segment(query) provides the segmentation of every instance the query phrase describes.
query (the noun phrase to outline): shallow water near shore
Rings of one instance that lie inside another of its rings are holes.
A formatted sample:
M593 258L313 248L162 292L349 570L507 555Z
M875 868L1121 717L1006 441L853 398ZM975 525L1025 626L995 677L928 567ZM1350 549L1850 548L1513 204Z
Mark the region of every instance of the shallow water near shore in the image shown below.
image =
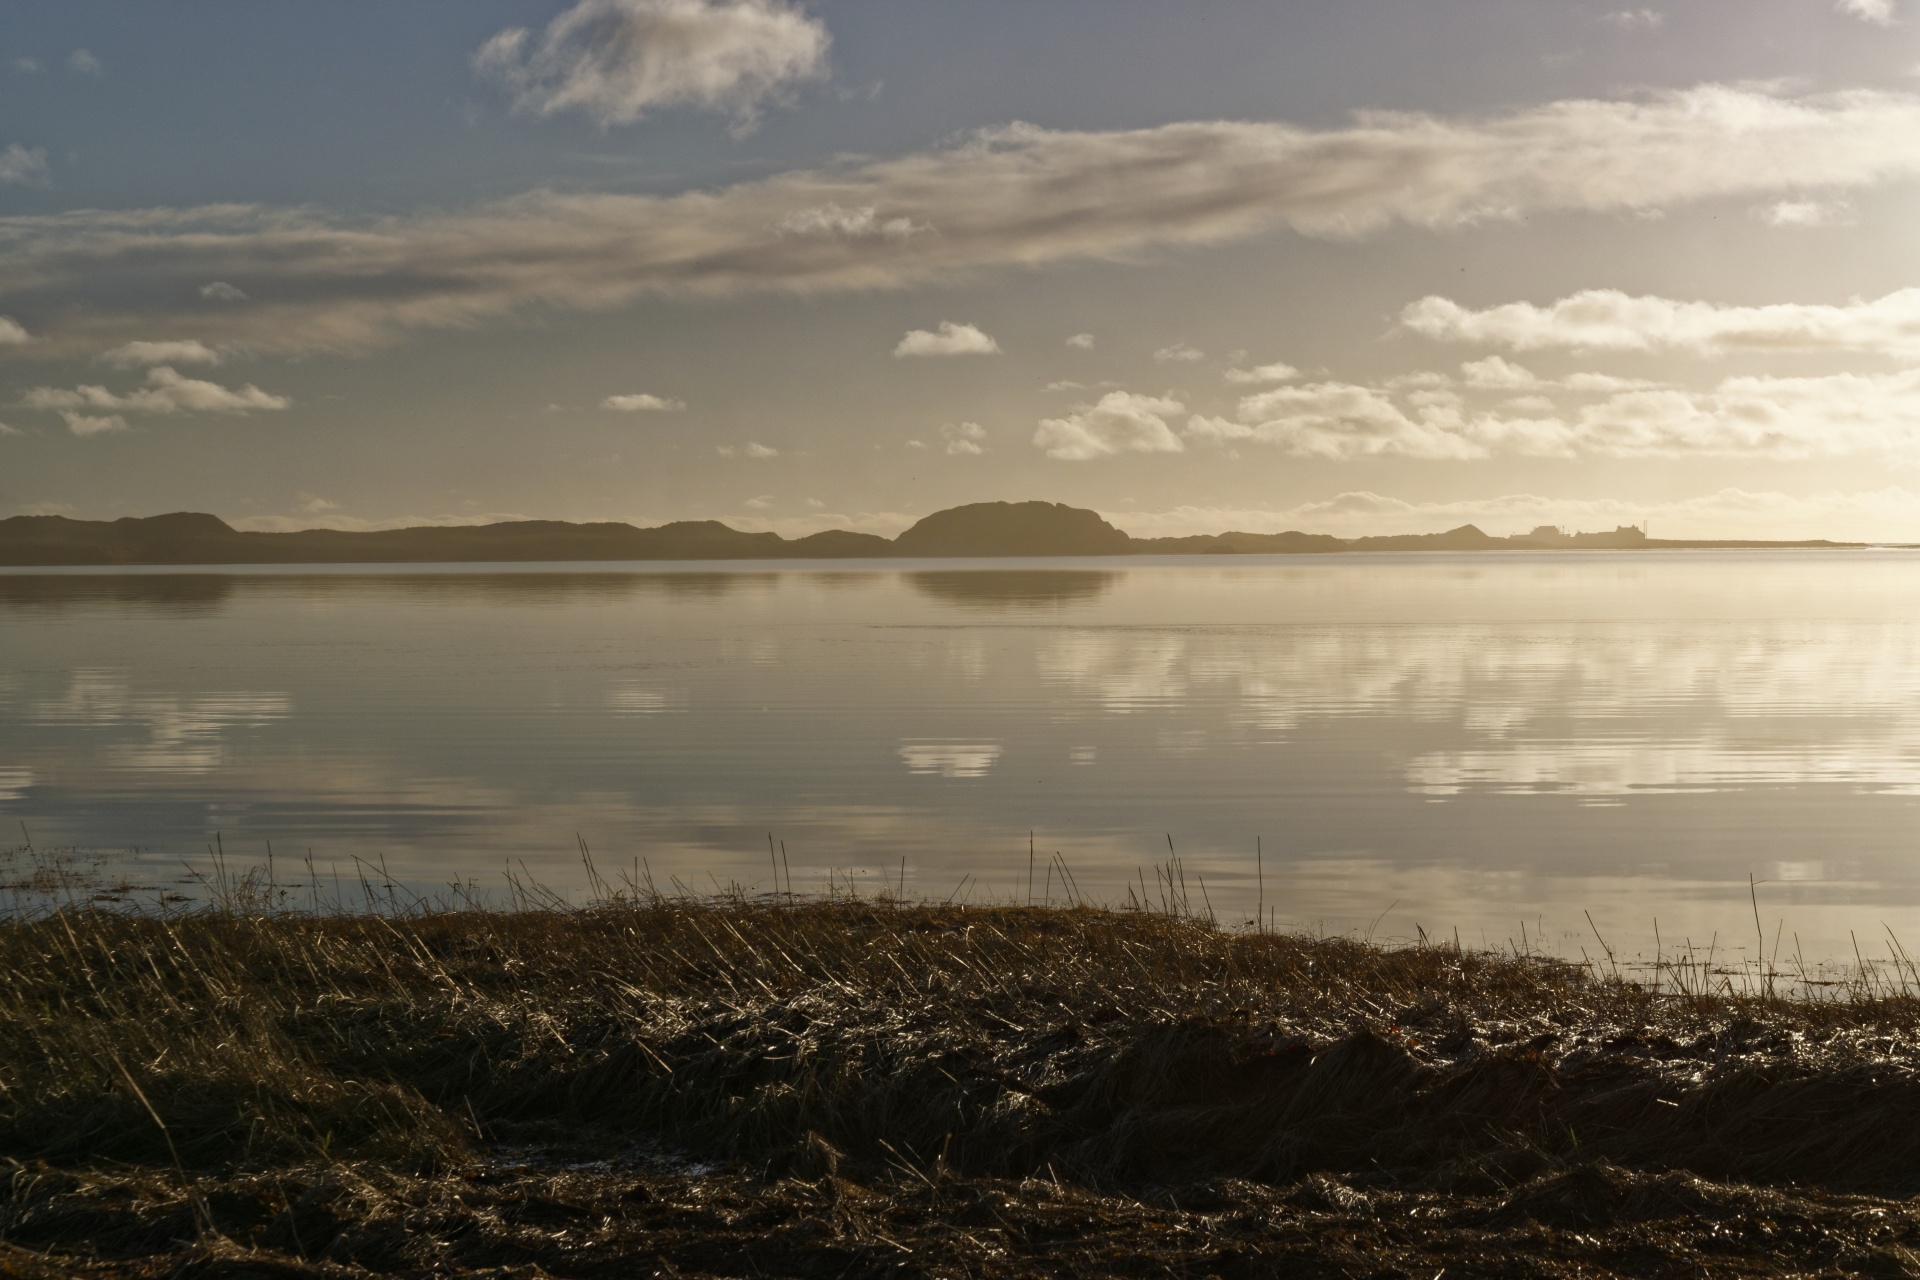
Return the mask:
M264 861L270 840L282 878L302 881L309 852L325 889L356 886L363 863L424 891L458 880L496 891L509 869L571 895L587 889L577 835L609 880L625 872L697 894L736 885L749 892L895 888L914 898L1160 900L1154 868L1178 852L1192 905L1234 922L1265 906L1273 925L1491 944L1598 954L1594 928L1627 955L1684 945L1750 959L1763 932L1769 956L1846 959L1920 937L1920 553L1755 551L664 565L430 566L0 574L0 819L38 847L92 850L149 896L175 889L216 838L234 864Z

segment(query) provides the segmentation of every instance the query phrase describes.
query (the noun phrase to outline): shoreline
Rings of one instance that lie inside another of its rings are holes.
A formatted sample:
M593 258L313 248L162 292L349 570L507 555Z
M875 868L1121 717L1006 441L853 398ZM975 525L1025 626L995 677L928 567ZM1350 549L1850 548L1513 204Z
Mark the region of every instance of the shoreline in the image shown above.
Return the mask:
M216 908L144 915L77 908L0 925L0 1158L12 1171L0 1204L0 1272L113 1276L445 1274L1087 1275L1176 1270L1237 1274L1735 1275L1900 1269L1920 1253L1920 1045L1920 999L1883 987L1813 1001L1714 988L1662 994L1567 963L1459 949L1220 930L1179 914L1073 908L958 907L880 899L780 903L611 897L589 908L312 914L284 911L273 886L242 876Z

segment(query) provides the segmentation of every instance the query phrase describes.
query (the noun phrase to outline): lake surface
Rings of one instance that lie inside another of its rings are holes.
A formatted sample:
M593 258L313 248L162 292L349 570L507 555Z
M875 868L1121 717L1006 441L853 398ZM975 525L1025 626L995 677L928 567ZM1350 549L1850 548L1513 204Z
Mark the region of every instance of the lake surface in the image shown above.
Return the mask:
M1655 933L1738 956L1755 948L1751 874L1769 947L1826 959L1920 939L1920 554L1858 551L1437 554L974 562L401 567L0 573L0 820L40 847L97 851L150 892L174 887L217 837L230 862L304 862L353 884L360 859L415 887L466 881L497 891L509 869L576 897L585 887L581 839L606 877L649 873L662 888L776 890L767 841L783 842L796 891L901 886L913 896L1024 900L1035 833L1034 898L1064 899L1056 850L1082 898L1160 897L1155 868L1179 851L1192 904L1244 921L1262 901L1275 924L1400 937L1428 934L1597 954L1586 912L1617 949L1652 953Z

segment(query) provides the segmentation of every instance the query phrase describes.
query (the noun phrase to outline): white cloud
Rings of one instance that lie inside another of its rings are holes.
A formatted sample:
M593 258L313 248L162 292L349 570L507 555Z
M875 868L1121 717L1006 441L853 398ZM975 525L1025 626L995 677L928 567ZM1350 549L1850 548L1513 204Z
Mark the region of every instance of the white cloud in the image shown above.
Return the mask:
M623 412L680 412L685 410L686 402L676 399L663 398L649 393L610 395L601 401L600 408Z
M198 292L201 297L210 300L224 302L237 302L247 300L248 295L238 288L224 281L213 281L200 287Z
M166 414L185 412L244 414L259 411L278 411L290 407L292 400L265 392L251 384L233 390L208 381L187 378L165 365L148 370L144 386L121 396L100 385L85 385L72 389L36 387L26 393L21 402L24 407L65 411L94 410Z
M771 507L775 501L775 495L760 495L746 500L744 505L749 508L757 510L763 510Z
M17 436L23 434L20 430L0 421L0 437L13 436Z
M1756 208L1753 212L1755 217L1771 226L1786 229L1797 229L1852 225L1855 220L1852 204L1843 200L1824 201L1809 199L1791 199L1776 202Z
M44 68L39 61L30 57L20 57L12 60L12 65L16 72L23 74L39 74Z
M982 443L987 437L987 432L979 424L971 422L943 425L939 430L946 442L946 452L950 455L980 455L986 451Z
M505 29L486 42L472 59L476 72L512 90L514 111L544 116L576 110L603 126L631 124L659 108L686 106L732 115L738 128L750 127L764 106L780 102L793 85L825 74L830 37L824 25L785 0L582 0L552 20L537 38L525 28Z
M1392 454L1429 459L1462 459L1488 456L1488 446L1463 434L1457 399L1451 392L1427 391L1413 394L1441 399L1414 407L1411 415L1381 389L1333 381L1293 387L1282 387L1241 398L1237 421L1196 415L1188 422L1187 435L1223 443L1243 441L1278 445L1293 455L1345 459Z
M49 180L49 169L45 150L41 148L29 149L16 142L0 151L0 184L10 183L33 186L46 185Z
M1104 395L1096 405L1080 409L1064 418L1042 420L1032 440L1050 459L1080 461L1130 452L1174 453L1183 451L1183 444L1166 423L1167 416L1184 411L1184 406L1176 400L1115 390Z
M728 445L717 446L717 453L724 457L742 456L753 459L769 459L779 456L779 449L755 442L749 442L745 445L740 447Z
M162 364L185 363L220 364L223 358L220 352L196 340L184 339L164 341L135 341L124 344L102 354L101 359L110 364L124 368Z
M1203 121L1097 134L1012 125L978 133L950 149L805 171L671 196L537 191L463 212L359 221L300 210L223 206L186 210L74 211L0 227L0 307L87 296L92 306L59 313L41 350L60 355L183 330L213 344L236 342L259 351L365 350L416 328L465 326L526 308L611 308L645 295L722 296L765 290L798 293L899 288L991 268L1089 260L1131 261L1156 248L1220 244L1285 227L1306 235L1349 239L1398 223L1435 229L1563 211L1648 213L1706 199L1835 193L1920 174L1920 95L1864 90L1793 97L1752 87L1709 86L1624 100L1569 100L1481 118L1370 112L1346 127L1316 131L1272 122ZM783 219L832 205L931 228L926 235L860 238L781 234ZM182 280L235 280L266 300L227 315L177 307Z
M1601 20L1619 29L1628 31L1656 29L1664 25L1666 15L1660 11L1649 8L1613 11L1603 15Z
M1538 387L1541 380L1529 370L1494 355L1481 360L1463 363L1461 369L1467 385L1479 389L1495 389L1506 390Z
M1156 362L1195 362L1205 359L1205 352L1186 343L1182 342L1157 350L1153 357Z
M1849 352L1879 354L1903 360L1920 360L1920 288L1905 288L1873 300L1856 300L1843 305L1805 304L1729 306L1626 294L1615 290L1585 290L1543 307L1524 302L1502 304L1475 311L1438 296L1425 297L1403 309L1401 323L1433 340L1500 346L1519 351L1555 348L1624 351L1677 351L1706 356L1745 352Z
M6 316L0 316L0 346L26 344L33 340L27 330L17 322Z
M88 415L68 410L61 410L60 415L73 435L83 437L128 430L128 425L124 418L118 414Z
M872 205L850 210L830 203L822 207L799 210L782 218L775 226L775 231L784 236L793 236L866 240L872 239L899 240L930 228L916 225L907 217L882 217Z
M1240 384L1251 384L1289 381L1299 376L1299 370L1282 362L1275 362L1249 369L1229 368L1223 373L1227 381Z
M922 330L912 330L905 334L893 350L894 357L932 357L995 354L1002 350L992 337L972 324L958 324L943 320L937 332Z
M1095 346L1095 336L1091 333L1082 332L1069 336L1065 341L1069 347L1084 350L1092 350Z
M1227 531L1272 532L1299 530L1345 536L1434 532L1471 522L1496 535L1524 532L1543 524L1578 530L1607 530L1619 525L1648 523L1655 538L1742 538L1912 541L1920 520L1920 495L1896 485L1879 490L1853 493L1822 491L1801 495L1732 488L1672 501L1640 502L1617 499L1573 499L1526 493L1441 502L1414 502L1363 490L1280 509L1183 506L1155 512L1102 512L1112 522L1137 537L1174 536Z
M321 496L301 491L296 496L302 510L312 514L322 514L337 510L340 505Z
M1188 437L1224 443L1272 444L1294 455L1342 460L1389 455L1435 460L1484 458L1498 454L1551 457L1747 457L1781 459L1875 455L1920 464L1920 370L1881 375L1840 374L1821 377L1733 377L1707 392L1624 384L1594 386L1577 377L1550 383L1515 365L1468 365L1470 383L1480 390L1570 390L1602 393L1600 399L1564 407L1540 393L1507 400L1495 410L1472 412L1458 393L1441 387L1369 386L1332 382L1279 388L1241 398L1235 419L1195 415L1185 427Z
M66 60L66 65L71 72L98 77L104 73L104 67L99 58L84 48L74 49Z
M1891 25L1894 21L1894 11L1893 0L1835 0L1835 7L1838 11L1877 25Z

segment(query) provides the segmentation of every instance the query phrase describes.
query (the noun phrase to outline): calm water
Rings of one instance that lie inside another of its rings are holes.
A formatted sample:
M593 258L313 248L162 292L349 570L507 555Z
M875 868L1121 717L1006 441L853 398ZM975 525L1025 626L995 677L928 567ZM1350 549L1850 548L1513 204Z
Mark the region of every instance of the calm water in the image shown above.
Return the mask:
M1030 829L1041 853L1035 898L1048 893L1047 854L1059 850L1083 895L1112 901L1153 886L1171 834L1195 901L1244 920L1260 897L1255 840L1264 848L1264 901L1282 924L1410 937L1415 930L1591 950L1586 910L1617 947L1651 950L1653 934L1752 950L1751 873L1766 931L1814 958L1920 935L1920 554L1858 553L1569 553L914 564L409 568L215 573L0 574L0 818L36 843L106 851L142 883L165 887L219 835L231 859L311 857L351 880L356 856L412 883L501 882L509 865L570 893L583 882L577 835L607 873L641 859L661 885L772 887L766 836L784 841L796 889L900 881L911 895L1025 898Z

